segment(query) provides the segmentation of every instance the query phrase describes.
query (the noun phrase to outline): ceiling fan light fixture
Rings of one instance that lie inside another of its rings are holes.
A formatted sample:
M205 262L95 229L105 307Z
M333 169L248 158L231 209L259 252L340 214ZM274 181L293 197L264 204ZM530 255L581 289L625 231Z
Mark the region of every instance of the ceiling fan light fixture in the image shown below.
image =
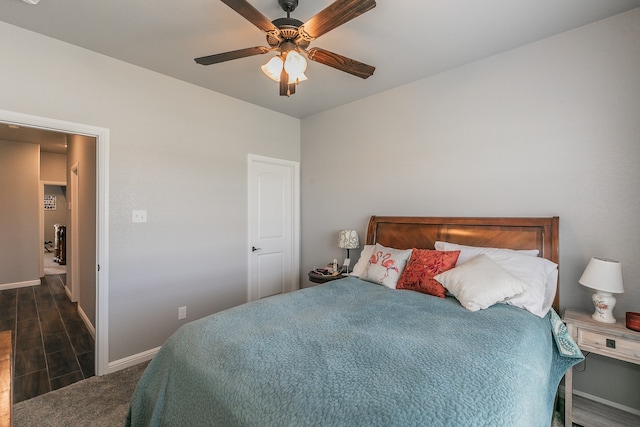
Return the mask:
M276 82L280 82L280 77L284 64L282 59L280 55L279 55L270 59L265 65L261 66L261 69L265 75L271 79Z
M255 8L248 0L221 0L228 6L264 33L269 47L258 46L195 58L195 62L202 65L210 65L228 61L267 53L276 50L281 52L261 67L264 74L279 84L280 96L289 96L295 93L297 84L307 79L305 72L308 60L323 64L364 79L373 75L374 67L324 49L315 47L307 51L309 43L377 6L375 0L336 0L305 22L293 18L289 15L298 7L299 0L277 0L280 6L287 16L272 21ZM22 0L26 1L40 1L38 0Z
M287 84L296 84L308 79L304 73L307 67L307 62L305 58L296 51L289 51L272 58L265 64L261 68L264 74L275 82L280 82L283 69L286 73L287 77Z
M284 63L284 69L286 70L289 77L289 84L298 83L307 79L304 73L307 67L307 63L304 57L295 51L289 51L286 55L286 59Z

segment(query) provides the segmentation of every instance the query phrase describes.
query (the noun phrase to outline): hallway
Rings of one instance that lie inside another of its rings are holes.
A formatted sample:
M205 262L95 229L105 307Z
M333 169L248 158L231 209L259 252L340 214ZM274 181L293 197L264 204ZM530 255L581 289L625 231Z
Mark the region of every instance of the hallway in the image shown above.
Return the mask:
M48 275L41 279L41 285L0 291L0 330L11 329L14 341L14 403L20 402L76 382L94 375L94 340L77 311L77 304L70 301L65 293L64 286L66 275Z

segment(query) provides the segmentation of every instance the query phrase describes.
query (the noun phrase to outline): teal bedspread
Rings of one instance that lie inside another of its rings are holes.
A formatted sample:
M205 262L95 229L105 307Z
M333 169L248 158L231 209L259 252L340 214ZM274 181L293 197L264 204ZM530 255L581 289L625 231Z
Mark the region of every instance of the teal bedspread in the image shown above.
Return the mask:
M315 287L242 305L184 325L166 341L143 375L132 398L126 426L285 426L324 425L359 426L550 426L554 398L559 381L567 369L583 358L579 351L572 352L570 337L558 337L566 348L564 356L558 351L551 317L539 318L521 309L501 304L476 312L467 311L452 297L442 299L410 291L390 289L353 278L346 278Z

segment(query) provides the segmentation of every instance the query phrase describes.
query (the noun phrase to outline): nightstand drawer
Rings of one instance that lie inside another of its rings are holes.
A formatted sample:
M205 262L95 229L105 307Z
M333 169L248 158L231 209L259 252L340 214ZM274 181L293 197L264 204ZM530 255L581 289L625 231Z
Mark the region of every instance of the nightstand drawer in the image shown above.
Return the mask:
M580 346L589 347L602 350L608 353L613 353L624 356L635 358L640 358L640 342L628 340L623 338L596 332L581 328L579 327L577 343Z

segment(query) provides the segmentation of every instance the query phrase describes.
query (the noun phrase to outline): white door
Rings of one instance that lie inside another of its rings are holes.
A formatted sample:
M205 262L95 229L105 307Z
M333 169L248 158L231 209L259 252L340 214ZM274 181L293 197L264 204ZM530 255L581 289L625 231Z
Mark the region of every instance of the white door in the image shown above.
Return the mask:
M249 155L248 161L249 177L249 228L248 232L249 272L248 300L251 301L299 289L299 163L253 155Z

